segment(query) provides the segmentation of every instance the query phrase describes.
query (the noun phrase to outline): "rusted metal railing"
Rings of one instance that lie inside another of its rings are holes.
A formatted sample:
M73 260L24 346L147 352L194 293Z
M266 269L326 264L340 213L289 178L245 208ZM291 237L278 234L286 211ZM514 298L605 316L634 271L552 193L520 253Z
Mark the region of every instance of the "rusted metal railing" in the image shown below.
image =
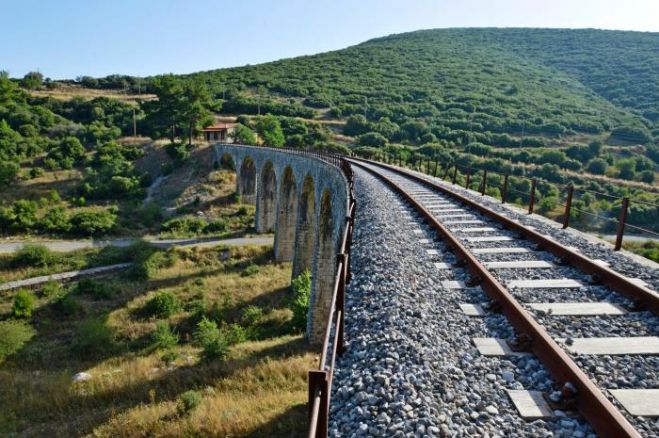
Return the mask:
M350 194L348 213L345 219L345 225L337 258L337 263L330 309L325 332L318 369L309 371L308 388L309 429L308 430L308 438L325 438L328 434L329 405L336 358L337 354L341 355L345 349L344 329L345 325L345 289L351 277L350 264L351 245L354 225L356 202L354 198L354 179L351 168L348 162L341 158L341 166L348 181Z

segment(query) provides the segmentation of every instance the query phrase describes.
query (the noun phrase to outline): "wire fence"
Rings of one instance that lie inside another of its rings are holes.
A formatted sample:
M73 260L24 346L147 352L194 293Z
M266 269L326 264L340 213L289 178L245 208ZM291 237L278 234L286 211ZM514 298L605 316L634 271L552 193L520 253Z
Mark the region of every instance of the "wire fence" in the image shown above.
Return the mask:
M564 229L568 227L595 234L607 240L613 240L615 250L620 250L626 234L632 241L642 238L659 240L659 204L643 199L618 196L569 184L556 183L542 178L500 173L492 170L474 166L469 166L454 162L442 163L437 159L413 156L406 159L399 155L395 157L383 152L381 156L372 157L379 161L412 169L479 193L488 195L504 203L512 203L525 208L528 213L537 213L562 224Z

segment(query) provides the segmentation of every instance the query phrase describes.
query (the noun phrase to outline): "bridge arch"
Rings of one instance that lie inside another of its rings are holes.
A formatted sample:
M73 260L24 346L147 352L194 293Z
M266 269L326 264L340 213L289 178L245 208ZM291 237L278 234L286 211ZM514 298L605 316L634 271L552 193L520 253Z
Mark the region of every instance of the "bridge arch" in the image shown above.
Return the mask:
M244 156L240 169L237 176L237 191L241 199L241 202L247 204L255 204L256 200L257 172L254 160L249 156Z
M275 232L275 241L274 248L276 261L281 262L292 261L295 248L295 244L297 220L298 206L297 189L295 175L291 167L287 166L284 170L281 180L280 185Z
M329 305L325 302L331 296L336 264L336 255L339 247L348 210L349 192L345 176L339 168L327 162L306 154L274 148L219 143L212 145L216 160L220 161L226 154L231 155L237 168L237 188L243 202L257 204L257 231L275 230L275 261L288 261L292 257L292 275L296 276L308 269L312 274L312 293L307 336L312 343L321 343L325 323L328 317ZM289 248L294 241L292 255L284 248Z
M329 189L324 189L320 198L318 217L318 232L316 238L316 251L314 267L312 277L316 280L313 285L310 301L307 332L312 343L322 343L326 327L327 319L323 317L329 314L331 304L336 266L336 243L334 237L335 227L333 215L332 197Z
M261 170L256 197L257 195L256 218L256 231L259 233L269 232L273 231L276 223L277 211L277 179L274 167L272 161L267 161Z
M315 242L316 217L315 206L315 186L313 177L307 173L304 179L298 205L297 218L295 248L295 254L293 264L292 277L296 277L306 270L312 271Z

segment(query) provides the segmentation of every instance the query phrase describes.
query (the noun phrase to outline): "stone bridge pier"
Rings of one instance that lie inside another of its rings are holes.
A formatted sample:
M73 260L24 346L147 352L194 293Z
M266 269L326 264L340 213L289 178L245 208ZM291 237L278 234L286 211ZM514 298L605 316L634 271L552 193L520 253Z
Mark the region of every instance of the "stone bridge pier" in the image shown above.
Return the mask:
M313 277L306 335L312 344L321 344L329 315L336 268L336 259L344 230L349 201L348 183L341 170L331 164L311 156L299 155L282 149L224 144L215 144L214 148L215 160L221 162L232 161L236 172L237 190L242 202L256 205L255 223L257 232L275 232L274 254L276 262L292 262L294 278L307 269Z

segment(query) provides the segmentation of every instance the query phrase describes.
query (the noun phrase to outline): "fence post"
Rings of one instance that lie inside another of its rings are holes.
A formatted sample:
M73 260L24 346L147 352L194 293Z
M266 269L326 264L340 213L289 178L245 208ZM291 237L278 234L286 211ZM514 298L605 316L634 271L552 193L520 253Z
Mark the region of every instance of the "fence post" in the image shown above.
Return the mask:
M528 214L532 214L534 209L535 199L536 179L534 178L533 177L532 181L530 193L529 207Z
M469 189L470 180L471 174L469 171L467 171L466 178L465 188L468 189Z
M568 192L566 202L564 215L563 228L564 229L568 228L571 208L572 199L573 195L574 188L573 184L568 187Z
M438 166L438 160L435 160L435 164L434 168L433 177L436 177L437 176Z
M504 183L501 195L502 199L502 204L505 204L507 196L508 185L508 181L509 175L506 174L504 177Z
M345 289L347 278L347 268L346 264L348 259L345 253L342 253L338 255L337 261L342 265L337 293L336 310L341 312L335 323L337 324L339 329L337 343L337 354L342 355L345 350L344 334L345 306Z
M622 245L623 237L628 209L629 203L629 198L625 197L622 202L617 232L617 235L615 244L614 251L620 250Z
M481 195L484 195L486 190L487 184L487 169L484 169L483 173L483 177L482 186Z
M452 184L455 185L457 177L458 168L456 164L455 166L452 180Z
M324 370L310 370L308 376L308 405L309 413L308 418L311 420L316 388L320 388L321 393L320 400L320 406L318 415L318 419L315 438L326 438L328 435L329 398L328 389L329 389L328 372Z
M450 169L450 164L447 163L447 165L445 173L442 179L446 180L448 176Z

